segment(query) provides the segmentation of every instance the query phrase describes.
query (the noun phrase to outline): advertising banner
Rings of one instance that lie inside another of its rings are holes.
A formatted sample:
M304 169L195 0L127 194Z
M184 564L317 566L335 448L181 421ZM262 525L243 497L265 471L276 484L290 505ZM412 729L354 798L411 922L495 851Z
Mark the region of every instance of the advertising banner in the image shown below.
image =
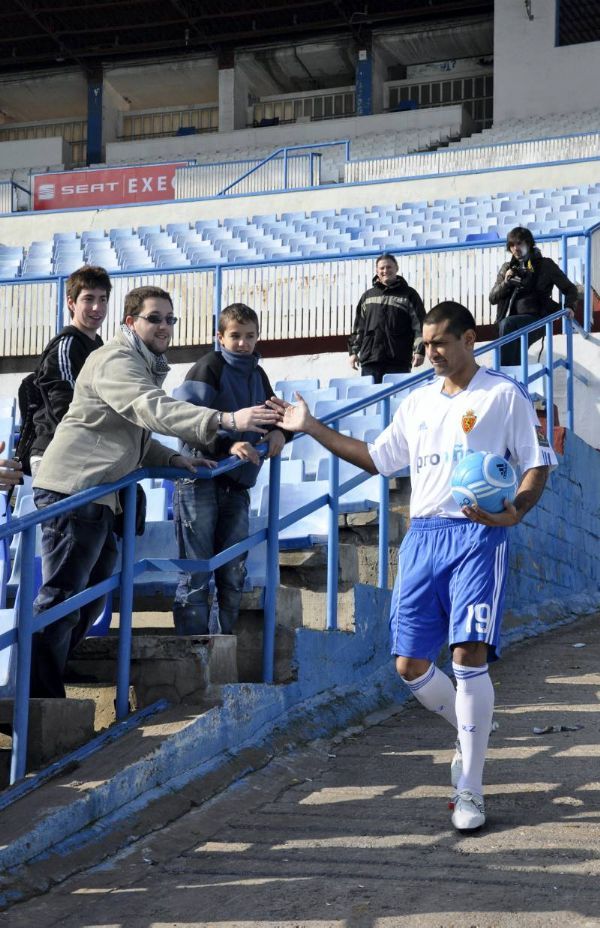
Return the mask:
M33 176L33 210L65 209L139 203L174 199L175 168L188 166L189 162L168 163L38 174Z

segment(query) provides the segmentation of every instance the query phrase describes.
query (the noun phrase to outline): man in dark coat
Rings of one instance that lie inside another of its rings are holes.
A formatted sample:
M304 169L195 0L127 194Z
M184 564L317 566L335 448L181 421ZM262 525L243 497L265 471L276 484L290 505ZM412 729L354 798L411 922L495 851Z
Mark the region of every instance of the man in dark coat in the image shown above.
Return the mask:
M424 355L421 333L425 312L421 297L398 273L398 263L392 254L383 254L377 260L373 286L362 295L357 306L352 336L349 340L350 363L355 370L360 365L362 375L372 375L375 383L381 383L384 374L410 372L412 366L417 367L423 363Z
M500 336L506 335L530 324L557 310L559 306L552 299L552 291L555 285L564 295L566 307L571 310L571 316L578 300L577 288L560 269L553 260L542 256L535 243L532 233L525 227L516 227L510 231L507 237L507 249L511 254L511 259L500 267L496 281L489 295L490 303L498 306L497 319ZM501 365L518 365L520 361L520 340L515 340L501 348ZM528 345L543 337L545 329L541 328L529 334Z

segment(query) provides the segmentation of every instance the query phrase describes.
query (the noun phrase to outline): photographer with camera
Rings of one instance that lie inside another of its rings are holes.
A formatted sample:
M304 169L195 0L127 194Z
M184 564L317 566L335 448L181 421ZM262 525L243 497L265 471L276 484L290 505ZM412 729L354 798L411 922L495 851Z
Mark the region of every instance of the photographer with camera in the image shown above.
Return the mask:
M552 300L552 292L554 285L564 294L566 306L573 316L578 297L577 288L551 259L543 257L535 244L532 233L525 227L516 227L510 231L507 237L507 249L511 254L511 259L502 265L489 296L490 303L498 306L496 321L499 326L499 335L504 336L530 324L557 310L559 305ZM515 340L501 348L501 365L518 365L520 361L520 340ZM529 345L542 338L544 329L529 333Z

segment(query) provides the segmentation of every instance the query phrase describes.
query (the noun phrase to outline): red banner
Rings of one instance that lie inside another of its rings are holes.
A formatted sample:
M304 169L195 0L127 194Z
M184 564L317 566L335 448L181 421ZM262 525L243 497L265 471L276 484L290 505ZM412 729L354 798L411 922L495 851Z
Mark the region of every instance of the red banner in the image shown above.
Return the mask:
M33 176L33 210L63 209L148 202L174 199L175 169L186 166L188 162L160 164L54 173L39 174Z

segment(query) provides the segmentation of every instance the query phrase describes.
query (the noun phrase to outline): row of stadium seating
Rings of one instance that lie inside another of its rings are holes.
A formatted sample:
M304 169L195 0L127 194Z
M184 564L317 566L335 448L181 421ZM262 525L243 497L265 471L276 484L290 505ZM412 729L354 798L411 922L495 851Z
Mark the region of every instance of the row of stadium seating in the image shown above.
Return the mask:
M532 139L550 138L567 135L592 131L600 125L600 108L587 111L546 115L531 115L521 119L513 119L500 122L495 122L493 126L469 137L450 143L449 148L458 148L469 147L479 143L483 145Z
M586 227L596 223L600 206L600 187L599 183L553 190L543 189L458 198L361 207L275 214L255 215L250 218L204 219L192 224L180 222L126 228L55 233L53 240L32 242L28 247L0 247L0 279L32 278L68 274L84 263L102 265L109 271L149 270L252 261L339 255L394 248L427 246L450 241L463 242L474 236L501 238L515 225L526 225L536 234L552 234ZM570 257L579 262L583 256L582 245L572 245ZM583 280L579 266L575 279Z
M600 132L588 132L582 134L488 145L477 145L390 157L370 154L365 160L351 160L345 164L344 179L347 183L372 181L377 179L447 174L455 172L474 172L518 165L537 165L560 161L574 161L600 157Z

